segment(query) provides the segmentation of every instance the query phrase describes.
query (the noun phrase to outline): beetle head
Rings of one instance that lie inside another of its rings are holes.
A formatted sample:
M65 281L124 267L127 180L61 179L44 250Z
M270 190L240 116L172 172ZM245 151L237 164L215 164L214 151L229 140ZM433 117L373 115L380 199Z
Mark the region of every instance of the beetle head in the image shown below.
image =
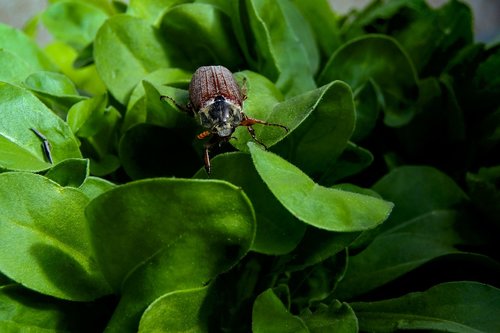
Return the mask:
M231 136L237 126L239 126L242 120L242 114L240 105L235 104L221 96L218 96L206 106L199 110L200 121L202 126L209 129L214 133L221 137L227 137Z

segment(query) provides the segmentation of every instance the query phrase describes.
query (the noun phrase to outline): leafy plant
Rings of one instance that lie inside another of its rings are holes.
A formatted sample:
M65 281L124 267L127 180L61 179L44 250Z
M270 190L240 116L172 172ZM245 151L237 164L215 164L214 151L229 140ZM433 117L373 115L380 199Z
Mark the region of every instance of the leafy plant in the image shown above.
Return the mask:
M454 0L435 10L421 0L375 1L366 8L343 17L331 11L327 1L263 0L130 0L129 4L104 0L55 0L22 31L0 24L0 332L250 332L387 332L419 329L452 332L492 332L500 328L499 251L495 236L500 230L500 107L500 46L473 42L471 10L464 4ZM196 67L217 64L230 68L239 82L246 81L245 113L256 118L285 125L290 131L255 125L256 136L270 149L266 152L243 127L237 129L231 141L216 152L209 177L202 167L202 144L195 136L202 130L193 119L159 97L166 94L181 104L188 101L187 86ZM43 49L32 40L40 23L54 38Z

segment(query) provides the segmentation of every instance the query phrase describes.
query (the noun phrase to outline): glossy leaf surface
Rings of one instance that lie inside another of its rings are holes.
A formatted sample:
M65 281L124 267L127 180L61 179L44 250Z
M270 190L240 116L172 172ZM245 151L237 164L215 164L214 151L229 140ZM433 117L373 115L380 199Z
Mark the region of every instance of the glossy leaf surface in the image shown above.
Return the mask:
M2 214L0 236L3 245L0 256L0 270L14 280L38 292L59 298L78 301L92 300L109 293L110 289L97 265L90 242L90 236L87 221L83 213L89 199L81 192L75 188L63 187L44 177L36 174L7 172L0 175L0 202Z
M392 210L393 204L376 198L351 192L323 187L315 183L306 175L296 167L274 154L263 150L254 144L249 143L253 161L257 171L276 198L293 214L306 223L319 228L334 231L340 231L344 232L364 230L372 228L383 222Z
M129 183L106 192L92 201L86 211L89 221L98 262L107 279L116 291L123 295L109 326L110 331L134 331L142 313L150 303L163 294L177 290L199 287L235 264L249 249L253 240L255 231L254 213L248 199L241 190L226 182L176 179L151 179Z

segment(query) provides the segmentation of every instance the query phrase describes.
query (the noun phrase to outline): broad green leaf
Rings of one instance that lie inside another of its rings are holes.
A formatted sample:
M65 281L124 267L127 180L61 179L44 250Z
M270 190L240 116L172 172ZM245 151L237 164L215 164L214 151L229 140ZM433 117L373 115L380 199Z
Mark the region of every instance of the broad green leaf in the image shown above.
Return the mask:
M389 19L397 14L403 8L408 8L416 12L424 12L430 8L424 0L391 0L389 1L380 1L374 2L367 6L365 8L355 15L355 20L343 27L348 38L353 38L360 34L364 33L366 29L366 26L380 22L384 23Z
M64 187L68 187L68 186L77 188L81 186L85 181L89 174L89 159L66 159L53 167L49 169L45 176L55 182Z
M84 183L80 186L80 190L91 199L93 199L103 193L115 187L116 185L107 180L96 177L90 176L85 179Z
M257 297L254 303L252 314L252 333L306 333L310 332L303 320L296 316L292 315L273 291L272 289L268 289Z
M116 15L107 20L98 31L94 43L94 54L97 71L114 97L123 104L126 103L134 87L148 74L160 68L169 67L170 58L165 44L158 30L151 26L144 20L126 15Z
M88 138L95 135L105 126L106 122L103 118L111 116L109 110L106 110L108 99L106 95L99 95L79 102L73 105L68 112L67 118L66 120L73 133L79 137Z
M226 182L212 180L212 181L158 178L128 183L108 191L91 201L86 210L98 262L107 279L116 291L121 293L122 297L107 329L111 332L136 332L141 314L152 301L169 292L200 287L219 274L227 270L239 261L249 249L253 241L255 230L255 218L250 202L242 190Z
M200 153L202 148L197 150L192 146L192 140L195 134L190 131L186 132L184 128L168 128L147 124L138 124L125 132L120 141L119 148L119 155L120 161L127 175L133 179L139 179L165 176L186 177L190 177L195 174L202 162L202 160L198 153Z
M277 255L288 253L298 244L304 233L306 225L299 221L282 206L273 195L259 176L252 163L251 157L247 154L239 153L231 153L217 156L212 161L212 171L209 178L225 180L242 188L249 197L252 202L256 214L257 230L255 240L252 246L252 250L261 253ZM202 169L193 177L200 178L207 178L206 170Z
M339 19L332 9L329 2L325 0L315 0L309 1L293 0L294 5L299 9L306 20L307 20L311 27L317 40L318 45L322 53L325 57L329 57L342 43L340 34Z
M259 68L265 75L275 81L278 88L287 96L293 96L316 88L313 76L318 68L319 54L312 31L308 23L291 2L281 0L275 1L253 0L246 0L246 7L249 16L250 26L253 33Z
M103 82L98 75L94 64L81 68L75 68L75 62L77 59L78 55L75 50L63 42L56 41L49 44L45 49L45 51L50 57L60 68L63 74L70 78L80 91L93 95L100 95L106 93L106 88Z
M94 6L101 9L110 15L118 13L116 12L114 1L104 0L71 0L75 2L80 2L93 5ZM68 0L48 0L49 4L53 4L55 3L67 1Z
M348 271L340 283L335 296L341 299L345 299L360 295L376 288L438 257L459 252L454 246L461 243L461 238L458 233L457 228L459 214L454 211L434 211L427 214L420 216L376 237L370 245L360 253L350 257Z
M298 116L293 120L294 114L291 114L290 119L283 119L284 114L283 111L279 112L275 108L284 98L282 94L270 80L260 74L250 71L244 71L235 74L235 78L240 82L246 81L244 88L247 98L244 102L243 111L247 116L273 123L284 125L291 129L296 127L300 121ZM269 146L281 140L287 133L282 129L271 126L256 125L254 128L258 140ZM234 147L242 151L248 151L246 143L252 139L246 128L237 128L233 136L238 139L229 141Z
M90 168L92 174L99 176L109 174L118 168L120 164L116 155L116 147L118 143L117 133L119 129L121 114L113 107L107 107L108 99L106 95L101 95L80 102L72 106L68 113L67 121L72 130L81 140L81 148L84 155L89 156L91 161Z
M2 214L0 230L0 241L2 245L0 252L0 270L15 281L41 293L68 300L81 301L92 300L107 294L111 291L96 263L92 249L87 221L84 215L84 209L89 200L83 193L74 188L61 186L45 177L35 174L19 172L0 173L0 210Z
M323 187L317 184L299 169L277 155L263 150L252 143L248 143L253 161L258 173L274 195L283 206L299 219L306 223L321 229L344 232L365 230L373 228L387 219L393 207L392 203L376 198L356 193Z
M25 79L25 85L30 89L34 91L50 95L59 96L79 96L75 86L72 81L65 76L61 74L53 72L44 71L40 71L32 74Z
M28 63L15 54L9 51L4 49L0 49L0 81L16 84L23 82L26 77L30 75L34 71L32 66Z
M68 158L81 158L76 141L68 126L27 90L5 83L0 83L0 112L2 119L0 123L0 168L11 170L40 171L51 167L42 147L42 140L31 129L35 129L46 137L50 144L52 157L55 163Z
M319 77L318 82L322 85L334 80L341 80L347 82L354 91L362 87L371 80L379 87L384 99L385 105L384 111L385 115L384 122L390 126L400 126L410 121L414 112L413 107L418 95L417 76L412 63L408 56L398 43L392 38L382 35L367 35L346 43L332 55Z
M126 13L132 16L139 17L146 20L151 24L156 25L164 13L171 7L187 2L187 0L130 0Z
M61 333L65 332L102 331L102 324L98 321L99 316L109 311L97 303L93 303L91 308L87 303L71 302L60 300L31 291L19 285L13 284L4 286L0 287L0 303L2 306L2 311L0 311L0 331L5 333L26 332L40 333L53 332Z
M372 188L385 199L394 202L395 207L388 221L382 228L388 229L397 225L405 221L435 210L452 208L465 200L466 196L462 190L450 177L436 169L428 166L403 166L395 169L380 179Z
M133 91L128 104L122 127L122 131L126 131L134 125L141 123L149 123L167 127L172 127L185 126L187 115L181 115L182 112L174 105L170 101L166 102L160 101L160 96L167 96L173 99L180 105L186 105L188 97L186 92L175 87L180 86L187 87L191 79L192 74L180 69L174 68L164 68L156 71L148 75L144 79Z
M324 305L319 307L315 312L307 312L301 315L302 320L303 320L311 333L327 333L331 332L348 333L354 333L359 332L358 321L354 312L350 306L346 303L342 303L338 301L334 301L328 306Z
M81 50L86 46L92 42L99 28L109 16L103 10L91 4L85 2L68 0L58 2L51 5L42 13L42 21L49 31L55 38L72 46L77 50Z
M73 82L68 78L65 75L54 72L40 71L32 74L25 79L24 84L27 88L34 92L48 107L57 113L64 116L69 108L74 104L86 98L79 95Z
M338 81L330 83L322 87L282 102L282 98L272 83L258 75L250 72L242 72L248 79L247 84L248 98L244 106L244 112L251 117L286 126L290 131L289 135L281 128L272 126L254 125L256 138L268 147L280 142L276 149L281 155L288 156L293 162L309 174L320 175L330 166L346 147L353 130L354 122L354 106L350 89L345 83ZM242 151L247 151L246 142L253 141L246 128L238 128L233 136L238 139L230 141L232 145Z
M467 5L458 1L450 1L443 6L435 10L422 11L406 28L394 32L394 36L408 52L419 72L440 74L443 67L447 65L449 57L455 54L459 49L473 41L473 26L471 8Z
M209 291L209 287L178 291L166 294L153 302L146 310L142 316L139 326L139 333L160 332L186 332L194 332L205 333L209 332L208 322L211 312L206 303L207 295Z
M56 68L49 58L42 52L33 40L20 31L6 25L0 23L0 49L10 52L25 62L35 70L55 70Z
M293 131L288 137L279 144L276 148L280 155L289 157L292 163L296 165L314 178L319 178L331 167L347 146L354 129L355 119L355 111L352 93L348 85L339 81L335 81L315 90L285 101L276 107L275 111L288 116L306 116L298 128Z
M211 64L223 64L229 68L236 69L242 67L242 56L237 46L237 42L232 30L230 18L218 8L208 4L198 3L187 3L178 5L173 7L166 12L162 19L160 29L164 38L169 46L170 50L180 50L175 55L176 63L180 63L184 67L194 70L199 66Z
M372 80L369 80L355 92L356 108L356 119L355 130L351 139L356 142L358 142L368 136L376 126L379 115L384 106L384 97L376 83Z
M465 333L494 332L500 327L500 318L496 315L500 310L500 290L491 286L475 282L462 282L450 282L437 285L424 292L417 292L393 299L375 302L359 302L351 304L358 318L361 331L380 332L390 332L402 330L426 330Z

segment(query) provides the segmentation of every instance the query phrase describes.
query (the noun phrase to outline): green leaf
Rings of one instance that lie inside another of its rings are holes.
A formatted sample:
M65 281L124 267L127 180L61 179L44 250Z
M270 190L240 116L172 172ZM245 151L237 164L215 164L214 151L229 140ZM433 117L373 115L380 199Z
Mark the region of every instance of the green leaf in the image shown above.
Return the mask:
M275 1L253 0L247 0L246 5L248 12L251 30L254 36L255 50L260 68L264 74L276 82L277 87L287 96L293 96L316 88L313 76L318 68L319 54L312 31L308 23L291 2L281 0Z
M55 38L64 42L70 45L79 51L92 42L99 28L109 16L104 11L99 8L85 2L79 1L60 1L49 6L42 14L42 21L49 31Z
M0 270L12 279L38 292L59 298L77 301L89 301L107 294L110 290L95 262L94 256L90 243L90 238L87 221L83 213L89 200L84 194L75 188L63 187L40 175L19 172L15 173L8 172L0 174L0 210L2 214L0 230L0 241L2 245L0 253Z
M384 224L383 229L388 229L397 225L402 222L416 217L434 210L451 208L466 200L466 195L462 190L450 177L436 169L428 166L403 166L395 169L380 179L372 188L385 199L394 202L395 207L388 221Z
M187 332L195 332L204 333L209 332L208 322L211 309L207 308L206 299L209 291L209 287L178 291L166 294L153 302L145 311L141 319L139 327L139 333L160 332Z
M115 187L116 185L104 179L96 177L90 176L85 179L84 183L80 186L80 190L90 199L93 199L103 193Z
M328 0L314 0L310 1L292 0L293 4L298 8L311 27L317 40L320 49L324 56L328 57L342 44L339 25L339 19L332 9Z
M55 182L64 187L68 186L77 188L81 186L89 175L89 159L66 159L56 165L47 172L45 176Z
M291 314L276 295L272 289L268 289L257 297L254 303L252 314L252 333L306 333L310 332L304 322L298 317Z
M175 179L154 179L132 182L108 191L93 200L86 209L98 262L107 279L116 291L120 291L122 295L119 305L108 327L109 331L128 332L136 331L141 314L152 301L169 292L200 287L217 275L227 270L241 259L249 249L253 240L255 231L255 218L250 202L242 190L226 182L218 181L187 180Z
M420 216L376 237L370 245L360 253L350 257L348 269L335 294L337 298L345 299L360 295L393 280L438 257L459 252L454 246L462 242L457 230L459 215L456 211L434 211L427 214Z
M2 304L2 311L0 311L0 330L7 333L22 332L55 332L59 333L67 332L98 331L102 331L102 324L98 322L99 315L107 315L108 310L95 302L91 308L87 303L67 302L33 292L19 285L12 284L0 287L0 304Z
M69 108L74 104L86 98L79 95L73 82L68 78L65 75L53 72L43 71L45 72L36 72L27 77L24 82L25 86L32 91L50 108L56 112L64 116Z
M30 66L35 70L55 70L55 66L50 60L39 48L33 40L20 31L4 24L0 24L0 49L11 52Z
M1 81L15 84L19 84L29 75L35 71L31 65L15 54L9 51L4 49L0 49L0 79Z
M281 155L288 156L292 162L310 174L318 176L330 166L346 147L353 130L355 116L351 90L345 83L338 81L330 83L322 87L287 100L280 103L282 97L270 81L250 72L242 72L248 78L247 83L248 98L245 102L244 112L251 117L286 126L290 131L287 137L283 140L287 133L281 128L258 125L254 126L256 138L269 147L281 141L275 148ZM246 142L253 141L246 128L238 128L233 136L237 140L232 140L231 144L241 151L247 151Z
M454 55L459 49L473 41L473 26L472 13L470 8L467 4L457 1L449 1L443 6L435 10L429 8L415 13L413 18L407 20L407 26L391 33L402 45L408 52L419 72L432 73L439 74L444 66L446 66L450 57Z
M380 332L390 332L398 330L433 330L466 333L493 332L497 330L500 325L500 319L495 314L500 311L500 290L491 286L475 282L450 282L437 285L424 292L416 292L394 299L375 302L355 303L351 304L358 318L361 331Z
M0 83L0 111L2 118L0 125L0 168L12 170L39 171L49 168L50 164L47 159L42 148L42 141L31 129L35 129L46 137L50 144L52 157L55 163L68 158L81 158L77 143L68 126L27 90L5 83Z
M261 253L278 255L288 253L298 244L304 233L306 225L299 221L284 208L277 200L269 190L256 171L249 154L237 153L232 153L216 156L212 161L212 171L209 178L225 180L242 188L249 197L252 202L256 214L257 230L255 240L252 246L252 250ZM207 178L206 170L202 169L193 177L198 178Z
M333 166L336 160L347 147L354 129L355 115L352 93L348 85L339 81L335 81L315 90L288 100L278 105L275 110L285 114L295 113L307 115L307 119L302 122L299 127L277 146L276 150L283 156L289 157L292 163L296 165L314 178L319 178L324 175L327 170Z
M412 117L414 111L412 107L418 95L418 89L416 72L411 61L406 53L394 39L383 35L367 35L351 41L345 44L332 55L319 77L318 82L322 85L334 80L341 80L347 82L355 92L371 80L379 87L385 101L384 118L385 123L390 126L399 126L408 122Z
M392 210L393 204L373 197L345 191L323 187L315 183L299 169L275 154L262 150L253 143L249 143L249 148L257 171L271 191L281 204L299 219L306 223L321 229L344 232L357 231L373 228L384 221Z
M160 101L160 94L171 98L181 105L187 104L187 91L174 88L178 86L188 86L191 79L192 74L183 70L175 68L162 68L147 75L141 83L137 85L133 91L127 106L127 111L125 115L122 130L124 132L133 126L139 123L150 123L167 127L176 127L180 125L182 118L188 118L180 115L181 111L174 105Z
M283 111L279 111L275 108L284 98L282 94L270 80L263 76L257 73L249 71L235 73L235 78L240 82L246 79L245 87L247 98L244 102L243 112L250 117L270 122L284 125L291 129L297 126L300 121L298 115L295 120L291 112L289 119L283 119L285 115ZM257 125L254 127L257 139L265 144L269 147L283 138L286 134L283 129ZM246 128L237 128L233 136L237 139L230 141L233 146L242 151L248 151L246 143L252 140Z
M126 15L116 15L107 20L98 31L94 43L94 53L96 68L101 78L115 98L123 104L126 103L134 87L148 74L160 68L169 67L169 54L165 44L158 31L143 20Z
M103 82L98 76L94 63L83 68L77 68L75 61L78 60L78 55L75 50L63 42L55 41L45 47L45 51L56 64L61 68L61 72L73 81L79 91L86 94L95 95L100 95L106 93L106 88Z
M90 166L92 174L97 175L105 175L110 173L117 169L120 165L115 150L118 143L117 134L120 123L121 115L114 107L107 107L108 100L107 95L100 95L80 102L72 106L68 113L67 121L73 132L81 139L82 147L82 151L85 155L90 157L91 162Z
M103 128L106 122L102 120L106 115L106 107L108 100L106 95L100 95L79 102L73 105L68 112L67 118L66 120L73 133L79 137L86 138L92 137Z
M231 20L225 13L216 7L211 5L199 3L189 3L174 6L166 12L162 19L160 29L165 38L170 50L182 50L182 52L177 52L175 56L175 62L183 65L181 67L189 68L193 70L203 65L212 64L223 64L229 68L239 68L242 64L242 56L239 50L231 25Z
M369 80L357 90L355 94L356 106L356 119L355 130L351 139L356 142L358 142L368 136L372 132L376 125L380 112L384 107L384 97L378 86L373 80Z
M172 7L187 2L187 0L130 0L127 9L126 13L132 16L138 17L147 20L150 24L154 25L158 24L160 19L167 10Z
M303 314L301 316L311 333L326 333L330 332L351 333L359 332L358 321L354 312L350 306L346 303L342 303L338 301L334 301L328 306L325 305L318 308L316 311Z

